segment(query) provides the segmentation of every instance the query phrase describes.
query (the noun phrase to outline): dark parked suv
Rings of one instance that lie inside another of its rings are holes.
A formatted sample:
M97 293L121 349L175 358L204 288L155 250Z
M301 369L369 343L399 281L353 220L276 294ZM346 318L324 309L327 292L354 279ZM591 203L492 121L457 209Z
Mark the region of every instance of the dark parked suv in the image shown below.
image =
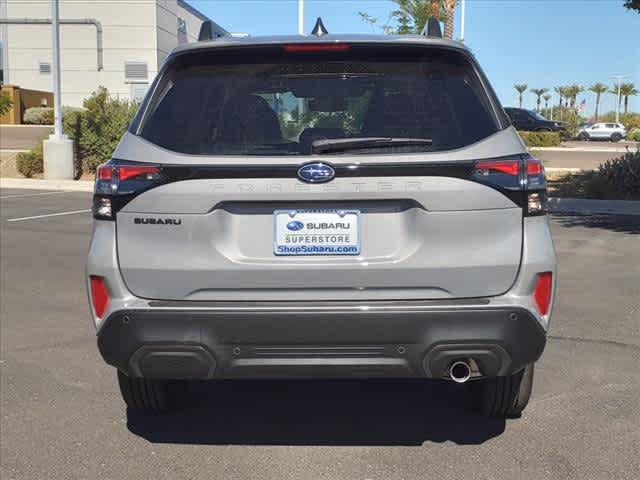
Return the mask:
M542 162L530 156L471 53L462 44L432 36L363 36L329 35L223 38L179 46L167 59L134 121L109 161L98 169L94 199L94 227L87 264L87 287L101 355L117 369L122 395L130 408L166 410L192 379L360 377L409 377L467 382L476 405L488 415L509 416L521 413L531 394L534 364L543 352L554 301L556 260L546 212L546 184Z
M566 122L561 122L548 120L534 110L530 110L519 108L507 108L504 109L511 120L511 122L516 129L522 131L560 132L562 134L566 134Z

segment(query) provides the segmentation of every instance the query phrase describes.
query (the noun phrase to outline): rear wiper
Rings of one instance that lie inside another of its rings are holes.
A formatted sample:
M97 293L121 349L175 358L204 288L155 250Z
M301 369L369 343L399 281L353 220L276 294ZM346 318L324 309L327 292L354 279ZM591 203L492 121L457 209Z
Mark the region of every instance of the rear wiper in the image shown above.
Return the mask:
M328 139L316 140L312 142L312 152L317 154L370 148L380 148L402 146L432 146L432 140L423 138L364 137L352 138Z

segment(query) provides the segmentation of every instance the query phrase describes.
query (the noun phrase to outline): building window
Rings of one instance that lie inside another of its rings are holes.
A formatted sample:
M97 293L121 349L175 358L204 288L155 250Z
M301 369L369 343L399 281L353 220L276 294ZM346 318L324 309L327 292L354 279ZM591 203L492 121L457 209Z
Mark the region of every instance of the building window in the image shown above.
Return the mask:
M125 72L125 82L132 83L136 83L145 82L148 78L148 67L146 62L138 62L133 61L129 62L125 62L124 68Z
M39 62L39 73L45 75L51 74L51 63L47 62Z

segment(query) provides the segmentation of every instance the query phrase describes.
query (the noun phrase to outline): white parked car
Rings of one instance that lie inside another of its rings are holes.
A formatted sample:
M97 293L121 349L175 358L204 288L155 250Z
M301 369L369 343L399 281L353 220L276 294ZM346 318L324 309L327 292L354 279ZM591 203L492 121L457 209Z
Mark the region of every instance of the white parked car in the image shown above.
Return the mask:
M619 123L609 123L599 122L601 123L586 124L581 127L578 133L578 139L583 141L592 140L609 140L613 142L617 142L625 138L627 134L625 127Z

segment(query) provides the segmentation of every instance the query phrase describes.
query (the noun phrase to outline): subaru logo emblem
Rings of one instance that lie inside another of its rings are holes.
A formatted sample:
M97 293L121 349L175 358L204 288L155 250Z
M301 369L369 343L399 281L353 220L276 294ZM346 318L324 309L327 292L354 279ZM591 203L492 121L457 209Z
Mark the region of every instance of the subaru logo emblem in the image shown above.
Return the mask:
M298 231L304 228L304 224L300 221L296 220L293 220L286 225L286 228L291 231Z
M334 168L327 164L323 163L310 163L302 166L298 169L298 177L303 181L310 183L320 183L327 182L333 179L335 175L335 171Z

